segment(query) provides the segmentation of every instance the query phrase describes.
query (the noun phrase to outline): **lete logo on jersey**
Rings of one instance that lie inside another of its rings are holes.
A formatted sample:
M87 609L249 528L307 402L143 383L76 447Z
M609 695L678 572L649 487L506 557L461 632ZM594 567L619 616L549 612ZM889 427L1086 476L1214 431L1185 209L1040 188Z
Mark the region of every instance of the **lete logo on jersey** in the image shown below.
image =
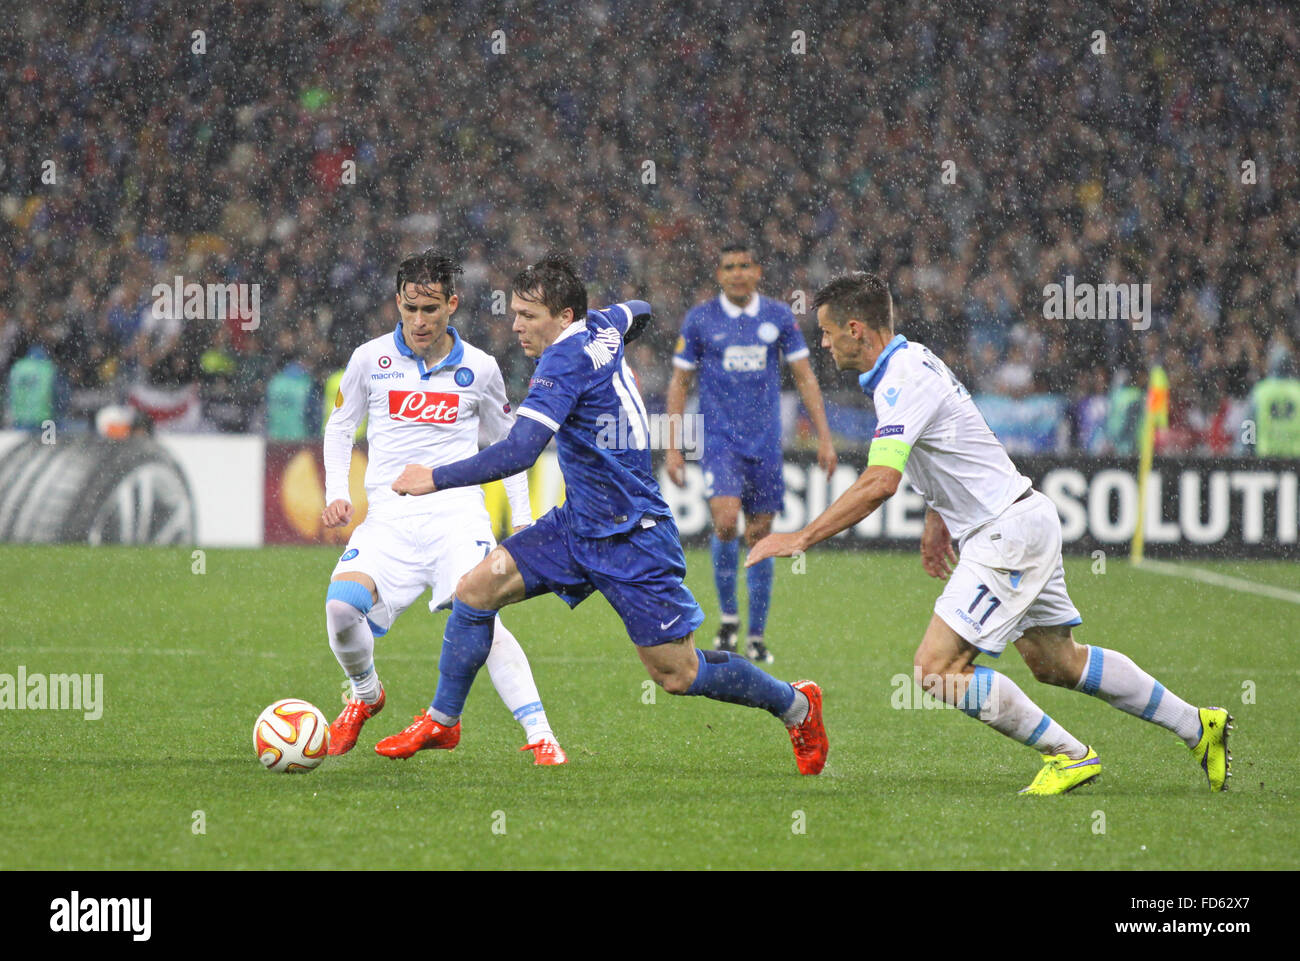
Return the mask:
M388 391L390 419L412 423L452 424L457 421L459 406L459 395L454 393L415 391Z

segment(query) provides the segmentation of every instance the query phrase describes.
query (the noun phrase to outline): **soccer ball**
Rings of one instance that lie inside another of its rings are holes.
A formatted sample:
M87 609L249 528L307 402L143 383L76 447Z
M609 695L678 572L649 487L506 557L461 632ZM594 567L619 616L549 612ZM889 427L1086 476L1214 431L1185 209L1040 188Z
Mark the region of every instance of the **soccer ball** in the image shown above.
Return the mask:
M327 755L330 741L328 721L320 710L302 699L289 698L277 701L264 709L258 717L253 732L255 750L261 763L271 771L282 772L303 772L315 769Z

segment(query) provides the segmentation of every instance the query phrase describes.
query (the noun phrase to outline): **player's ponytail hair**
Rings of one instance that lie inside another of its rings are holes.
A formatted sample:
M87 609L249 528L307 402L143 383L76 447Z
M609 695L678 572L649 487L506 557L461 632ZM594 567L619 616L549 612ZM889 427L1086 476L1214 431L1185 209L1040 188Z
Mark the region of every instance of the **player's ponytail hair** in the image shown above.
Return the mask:
M840 326L853 318L878 331L893 333L892 299L886 282L877 275L860 271L834 278L819 290L814 299L813 312L825 305L830 315L830 320Z
M452 258L430 247L420 253L409 256L398 266L396 282L397 293L401 294L406 284L414 284L418 292L427 296L431 294L434 285L440 285L445 299L449 300L456 292L456 276L465 273L461 265Z
M558 315L566 308L572 308L574 321L580 321L586 317L588 304L586 287L578 276L575 266L568 256L556 251L552 251L545 254L541 259L518 272L512 280L512 291L523 299L542 304L553 315Z

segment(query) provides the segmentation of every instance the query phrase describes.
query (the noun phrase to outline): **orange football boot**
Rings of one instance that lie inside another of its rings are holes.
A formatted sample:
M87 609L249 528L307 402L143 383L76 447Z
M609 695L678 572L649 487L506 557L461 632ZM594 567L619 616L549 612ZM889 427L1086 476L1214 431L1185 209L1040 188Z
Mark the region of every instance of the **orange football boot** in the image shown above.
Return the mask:
M385 705L386 696L382 685L379 699L373 705L357 699L350 699L339 716L330 726L330 743L328 751L329 756L336 756L345 754L353 748L365 721L379 713Z
M401 759L409 758L420 750L432 749L453 750L459 743L461 732L460 722L449 728L438 723L426 713L414 715L414 722L398 734L382 739L376 744L375 752L385 757Z
M800 679L791 686L806 695L809 701L808 715L801 724L788 729L793 747L799 772L804 775L817 775L823 770L829 748L828 740L823 721L822 710L823 697L821 688L814 682Z
M567 756L558 743L553 740L542 740L521 747L519 751L534 751L534 766L562 765L567 763Z

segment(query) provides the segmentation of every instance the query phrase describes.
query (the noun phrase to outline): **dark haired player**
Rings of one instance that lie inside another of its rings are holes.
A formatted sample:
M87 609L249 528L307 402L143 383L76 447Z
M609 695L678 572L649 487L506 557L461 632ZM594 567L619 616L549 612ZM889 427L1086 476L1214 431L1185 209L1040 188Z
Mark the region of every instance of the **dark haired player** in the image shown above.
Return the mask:
M1008 676L972 662L981 654L997 658L1012 641L1038 681L1089 693L1121 710L1170 730L1187 744L1214 792L1224 788L1228 775L1227 735L1231 719L1223 708L1198 708L1180 699L1121 652L1075 643L1071 630L1082 621L1065 588L1060 520L1053 503L1020 474L960 383L943 362L922 345L895 334L889 287L875 275L856 273L832 280L814 299L823 346L831 351L837 368L860 371L861 390L873 396L878 421L864 474L834 504L799 532L771 535L751 549L747 564L804 550L860 522L894 494L906 470L909 483L923 495L928 506L920 551L925 572L948 582L914 658L917 680L927 691L1007 736L1041 752L1044 766L1022 795L1060 795L1099 776L1099 755L1043 712ZM958 538L960 561L952 550L952 538Z
M345 526L354 515L348 489L353 435L362 418L368 415L367 515L353 533L334 571L325 602L330 647L352 683L352 698L331 727L330 755L344 754L354 746L364 722L384 708L385 693L374 667L374 643L425 590L432 587L431 609L448 606L456 581L496 545L481 489L455 489L418 499L397 497L390 485L406 462L451 463L478 451L480 429L488 443L506 436L513 422L500 370L493 357L463 341L448 321L459 305L455 279L462 269L448 257L429 249L402 262L397 271L396 307L400 318L393 333L365 343L351 355L324 435L327 504L322 520L327 527ZM551 731L524 652L498 618L487 665L497 691L522 726L536 765L564 764L565 758ZM505 480L516 532L532 523L526 476L520 473Z
M687 313L673 359L674 370L666 398L670 424L681 423L692 376L698 371L704 446L702 463L713 525L712 558L721 614L715 649L736 652L739 618L736 592L739 555L738 516L744 511L746 543L751 547L770 532L773 516L783 508L784 492L780 405L781 380L780 363L783 355L819 438L818 462L829 478L838 463L817 382L808 359L809 351L789 306L756 293L761 271L748 244L733 243L722 248L717 278L722 290L718 297L697 305ZM774 563L770 560L746 568L749 611L745 654L759 663L774 661L764 639L773 583ZM675 441L667 453L667 474L678 487L685 484L685 461Z
M437 692L429 709L404 731L380 742L376 750L389 757L407 757L446 738L459 738L461 713L473 679L488 655L499 608L544 593L556 593L572 607L599 590L619 614L651 678L671 694L702 696L770 711L788 727L800 774L820 774L827 754L820 687L808 680L790 684L776 679L736 654L695 650L692 638L704 615L683 582L685 564L676 527L652 474L647 415L623 349L650 318L650 305L639 300L588 311L586 289L565 257L550 256L520 272L513 280L513 327L526 354L539 360L511 435L469 459L435 468L409 464L392 487L398 493L421 495L477 484L526 469L554 436L566 488L566 501L528 529L509 538L459 582L443 643ZM610 446L604 427L612 417L627 421L627 446Z

